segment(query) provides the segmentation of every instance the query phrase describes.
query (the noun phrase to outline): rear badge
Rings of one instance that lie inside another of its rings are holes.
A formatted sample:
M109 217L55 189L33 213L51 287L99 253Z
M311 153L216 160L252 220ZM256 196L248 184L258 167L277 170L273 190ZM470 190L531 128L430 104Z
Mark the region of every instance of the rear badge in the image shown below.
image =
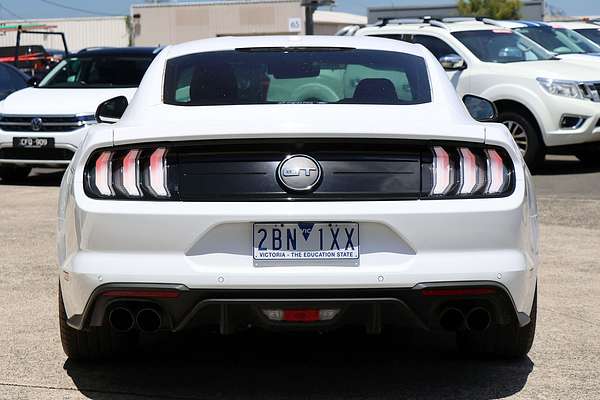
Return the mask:
M279 182L283 189L289 192L309 192L315 189L320 182L322 175L322 170L320 165L316 160L309 156L303 155L293 155L288 157L280 163L277 169L277 177Z

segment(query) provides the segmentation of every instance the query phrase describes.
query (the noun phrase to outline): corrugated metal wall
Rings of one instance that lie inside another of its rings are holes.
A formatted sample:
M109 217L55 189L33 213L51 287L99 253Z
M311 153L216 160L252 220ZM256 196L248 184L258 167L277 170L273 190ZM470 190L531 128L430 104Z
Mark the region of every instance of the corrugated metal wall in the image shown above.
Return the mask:
M27 24L31 23L53 25L58 26L52 31L61 31L65 33L70 52L71 51L76 51L86 47L105 46L110 46L119 47L128 46L130 41L127 23L127 17L108 17L53 19L20 20L0 21L0 27L10 25ZM34 35L22 34L22 44L39 44L44 46L45 48L63 50L63 46L59 35ZM14 46L16 42L16 32L7 32L0 35L0 46Z

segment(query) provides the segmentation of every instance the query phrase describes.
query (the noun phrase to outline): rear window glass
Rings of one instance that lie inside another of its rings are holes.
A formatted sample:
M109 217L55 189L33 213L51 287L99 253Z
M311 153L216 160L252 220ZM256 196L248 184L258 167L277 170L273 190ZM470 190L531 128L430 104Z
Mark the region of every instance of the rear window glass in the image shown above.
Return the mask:
M284 103L323 104L352 103L357 104L417 104L431 101L430 87L426 65L423 58L405 53L370 50L346 49L265 49L261 48L197 53L172 59L167 62L164 91L164 103L188 106L255 104L280 104Z

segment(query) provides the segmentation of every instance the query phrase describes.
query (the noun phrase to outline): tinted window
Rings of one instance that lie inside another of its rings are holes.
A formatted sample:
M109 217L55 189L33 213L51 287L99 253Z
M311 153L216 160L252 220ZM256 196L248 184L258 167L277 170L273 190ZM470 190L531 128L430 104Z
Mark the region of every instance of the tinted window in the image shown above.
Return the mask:
M263 104L300 103L410 104L431 102L430 88L425 60L417 56L396 52L350 49L289 49L255 49L198 53L175 58L167 62L164 92L164 101L169 104L198 106L207 105Z
M549 51L560 54L587 53L594 53L600 51L600 48L575 32L564 29L555 29L544 27L530 27L526 28L519 28L515 30L531 39Z
M497 29L493 30L482 30L454 32L453 35L460 41L477 57L484 62L505 63L525 61L545 60L553 58L553 55L545 50L537 44L529 39L505 29Z
M387 35L373 35L373 36L404 41L406 42L420 44L427 48L437 59L450 54L457 54L457 52L450 47L447 43L440 39L432 36L424 35L409 35L411 34L397 35L389 34Z
M592 28L590 29L577 29L576 31L587 38L595 43L600 45L600 28Z
M97 56L89 57L74 57L63 60L48 74L40 84L39 87L53 88L91 88L114 87L138 87L146 70L152 61L152 57L116 56Z
M420 44L427 48L438 59L444 56L452 54L459 54L442 40L438 38L430 36L424 35L414 35L412 42L415 43Z

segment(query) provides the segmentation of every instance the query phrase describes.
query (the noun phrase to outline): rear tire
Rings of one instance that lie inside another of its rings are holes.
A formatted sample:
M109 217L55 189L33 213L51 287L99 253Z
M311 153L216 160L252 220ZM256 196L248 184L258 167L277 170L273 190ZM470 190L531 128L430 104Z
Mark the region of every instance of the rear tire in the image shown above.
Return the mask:
M545 157L545 147L541 139L538 129L532 121L526 116L519 112L508 109L499 113L498 121L506 126L509 130L515 141L521 150L524 158L529 168L533 170L543 164Z
M491 327L486 331L481 333L467 332L457 332L457 345L460 352L467 355L476 356L486 355L502 358L522 358L526 356L530 350L533 344L535 334L537 314L537 289L536 291L530 315L530 322L526 325L521 327L516 323L506 326Z
M59 285L58 303L59 301L59 321L61 341L64 352L69 359L81 361L112 358L128 349L135 346L135 342L131 342L133 338L132 334L127 334L117 335L113 334L109 328L104 326L98 327L93 327L88 330L78 330L68 325L67 318L62 296L61 290ZM127 346L129 344L134 346Z
M3 182L8 183L17 183L24 180L28 176L31 171L31 167L25 167L10 165L0 165L0 178Z

